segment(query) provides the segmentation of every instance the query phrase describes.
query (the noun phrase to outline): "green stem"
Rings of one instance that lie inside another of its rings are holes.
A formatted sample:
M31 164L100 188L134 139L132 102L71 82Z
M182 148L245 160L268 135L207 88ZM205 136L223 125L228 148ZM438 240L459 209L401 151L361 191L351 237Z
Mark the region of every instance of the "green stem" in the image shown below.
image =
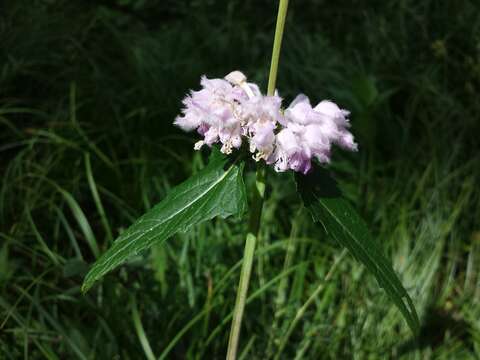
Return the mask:
M259 163L257 169L256 180L252 202L252 206L250 215L249 228L246 238L244 251L244 255L234 311L230 333L226 360L235 360L237 352L240 333L243 314L247 296L250 277L252 269L255 248L259 230L265 190L265 163Z
M265 177L266 171L264 162L260 162L257 167L256 180L252 202L248 232L246 238L242 267L233 316L229 339L226 360L236 360L241 327L253 262L255 248L259 232L265 191ZM276 81L282 40L288 4L288 0L280 0L278 11L272 56L268 85L267 95L273 95L275 91Z
M284 28L288 5L288 0L280 0L277 18L273 49L272 54L268 85L267 95L273 95L275 91L279 60Z

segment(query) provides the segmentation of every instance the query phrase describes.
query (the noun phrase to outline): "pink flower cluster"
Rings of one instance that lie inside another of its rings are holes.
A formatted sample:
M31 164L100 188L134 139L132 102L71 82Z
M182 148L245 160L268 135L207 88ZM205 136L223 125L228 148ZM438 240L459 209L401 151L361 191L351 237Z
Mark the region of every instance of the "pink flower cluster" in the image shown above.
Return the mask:
M183 101L182 115L177 117L174 123L185 131L196 130L204 139L195 144L196 151L204 145L210 146L216 143L222 143L221 151L226 154L230 154L232 150L240 148L244 139L248 142L250 151L256 161L262 159L268 164L273 165L276 171L281 172L289 169L306 174L310 170L312 158L316 158L321 163L329 163L331 146L335 144L347 150L356 151L358 147L349 131L348 111L341 109L333 102L325 100L312 107L308 98L302 94L297 96L287 109L282 110L282 99L276 94L272 96L262 95L257 85L248 82L244 74L236 70L222 79L207 79L204 75L201 79L202 90L192 91Z

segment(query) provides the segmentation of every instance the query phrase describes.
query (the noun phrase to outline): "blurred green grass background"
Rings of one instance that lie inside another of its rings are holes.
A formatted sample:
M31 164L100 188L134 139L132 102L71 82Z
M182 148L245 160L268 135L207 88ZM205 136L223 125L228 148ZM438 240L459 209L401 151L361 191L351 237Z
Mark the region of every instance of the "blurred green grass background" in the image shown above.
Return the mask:
M220 77L237 68L266 88L277 2L250 0L215 1L105 0L101 1L31 0L4 0L0 5L0 359L222 359L225 353L243 245L244 226L240 220L216 220L196 227L192 232L177 235L165 245L134 258L84 296L79 289L89 264L110 245L120 231L162 198L169 189L202 167L206 156L192 151L194 137L171 126L187 90L198 86L200 76ZM415 302L423 323L420 337L415 341L396 308L389 302L372 276L313 224L300 203L289 175L269 175L268 195L240 347L242 359L478 359L480 355L480 116L480 7L477 1L391 0L291 1L278 78L279 93L288 100L301 91L315 100L330 98L352 111L352 130L361 146L358 154L335 153L333 169L345 192L365 218Z

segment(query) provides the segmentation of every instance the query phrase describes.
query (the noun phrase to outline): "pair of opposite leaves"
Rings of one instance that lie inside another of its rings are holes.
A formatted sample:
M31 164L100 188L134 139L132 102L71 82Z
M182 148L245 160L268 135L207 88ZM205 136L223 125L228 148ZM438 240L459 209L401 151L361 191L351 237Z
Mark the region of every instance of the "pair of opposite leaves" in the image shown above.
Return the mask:
M81 290L85 293L96 281L122 263L129 257L149 248L155 244L160 244L176 233L186 231L194 225L218 216L225 218L231 215L243 214L247 207L245 187L243 180L243 162L233 162L214 147L208 165L202 170L181 184L172 189L164 199L141 217L118 237L109 250L98 259L87 274ZM380 285L399 309L415 334L419 328L419 321L412 301L382 251L380 245L373 240L366 225L354 209L341 195L335 182L324 169L317 167L307 175L295 174L297 189L306 207L310 212L314 220L322 223L327 233L340 244L348 249L358 261L362 262L375 277Z

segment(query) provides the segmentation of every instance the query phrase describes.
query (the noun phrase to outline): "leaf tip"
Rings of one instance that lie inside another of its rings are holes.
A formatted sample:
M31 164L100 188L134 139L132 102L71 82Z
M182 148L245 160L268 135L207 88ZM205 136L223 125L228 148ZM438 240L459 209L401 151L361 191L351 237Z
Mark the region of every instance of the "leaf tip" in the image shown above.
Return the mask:
M85 282L84 282L81 287L81 291L82 295L85 295L87 293L91 286Z
M90 290L93 284L96 280L95 277L93 280L91 277L89 273L88 272L84 279L83 283L81 287L81 293L84 295Z

